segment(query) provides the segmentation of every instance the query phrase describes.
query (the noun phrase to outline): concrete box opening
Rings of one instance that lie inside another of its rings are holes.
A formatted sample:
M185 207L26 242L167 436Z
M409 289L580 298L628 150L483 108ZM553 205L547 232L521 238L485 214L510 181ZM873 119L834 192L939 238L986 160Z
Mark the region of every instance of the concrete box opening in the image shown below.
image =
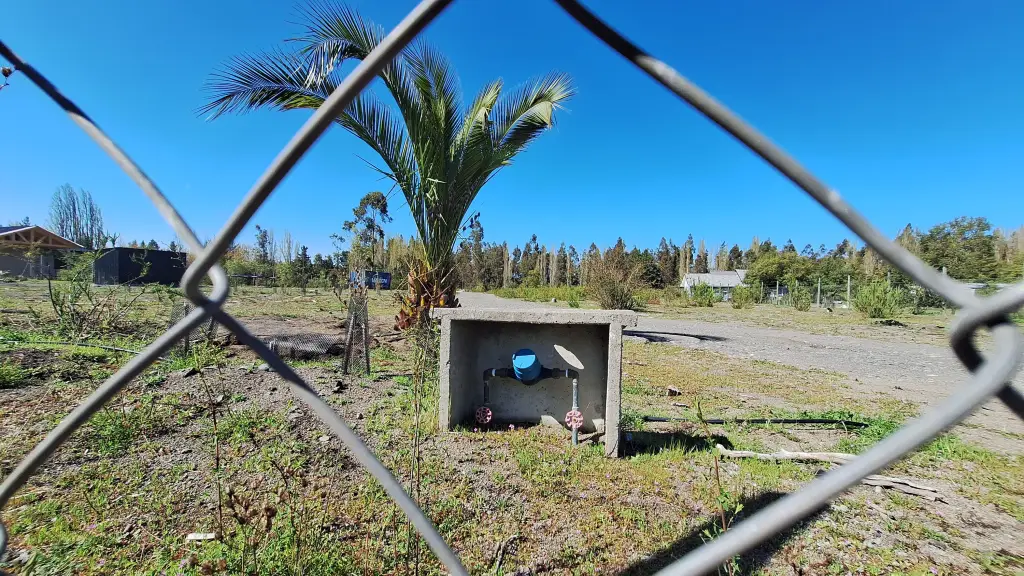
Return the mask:
M603 433L606 455L618 456L621 385L622 329L637 325L635 313L620 311L467 309L434 309L433 316L441 320L439 428L450 431L459 426L475 427L483 425L493 429L507 428L509 424L542 424L572 430L574 441L577 433ZM536 358L531 370L526 367Z

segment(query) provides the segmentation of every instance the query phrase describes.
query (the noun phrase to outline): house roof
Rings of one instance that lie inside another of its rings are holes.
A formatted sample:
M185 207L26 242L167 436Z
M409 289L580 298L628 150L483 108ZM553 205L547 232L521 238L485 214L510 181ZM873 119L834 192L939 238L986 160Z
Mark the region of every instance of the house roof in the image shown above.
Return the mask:
M682 287L691 287L701 284L705 284L715 288L733 288L742 284L746 275L747 270L735 270L731 271L717 270L706 273L688 273L684 275L681 284Z
M62 249L82 249L82 246L58 235L40 226L8 226L0 227L0 245L20 245Z

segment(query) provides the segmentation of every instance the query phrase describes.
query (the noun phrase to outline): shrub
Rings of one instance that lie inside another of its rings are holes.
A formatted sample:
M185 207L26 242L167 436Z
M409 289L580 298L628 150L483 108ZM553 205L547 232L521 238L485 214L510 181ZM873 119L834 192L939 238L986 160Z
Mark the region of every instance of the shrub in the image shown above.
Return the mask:
M540 273L536 270L529 270L524 276L523 281L523 285L527 287L539 287L541 284Z
M886 282L873 282L859 289L854 298L853 304L856 309L870 318L878 318L889 319L898 317L903 311L905 304L905 296L903 290L892 286Z
M752 288L745 286L739 286L734 288L731 294L731 304L733 308L738 309L749 308L753 306L754 302L754 292Z
M645 427L645 422L642 414L633 410L624 407L619 421L620 429L624 431L643 431Z
M519 299L536 302L549 302L553 298L559 301L568 301L574 297L580 301L583 289L579 287L571 287L563 285L557 286L537 286L533 287L522 285L517 287L507 288L497 288L489 291L490 293L503 298Z
M640 270L637 266L621 268L596 259L591 267L591 276L587 291L602 309L638 310L643 306L638 294L643 286L640 280Z
M568 296L566 300L567 303L570 308L580 308L581 304L579 293L576 291L571 291Z
M810 310L812 299L810 290L805 287L796 287L791 290L792 302L795 309L799 311L806 311Z
M705 284L698 284L692 288L691 301L695 307L712 307L717 300L717 298L712 287Z
M662 291L664 302L669 305L681 306L686 307L691 305L690 296L685 290L675 286L670 286Z
M107 287L94 287L93 263L100 256L100 252L74 254L66 256L67 267L58 273L60 280L53 282L47 278L49 302L56 318L52 326L56 333L71 340L79 340L111 332L128 334L140 329L138 314L133 310L140 298L151 291L153 285L149 284L136 288L131 288L132 279L124 284ZM148 271L149 263L143 263L135 280L142 278Z
M12 363L0 362L0 389L13 388L21 384L27 375L21 367Z

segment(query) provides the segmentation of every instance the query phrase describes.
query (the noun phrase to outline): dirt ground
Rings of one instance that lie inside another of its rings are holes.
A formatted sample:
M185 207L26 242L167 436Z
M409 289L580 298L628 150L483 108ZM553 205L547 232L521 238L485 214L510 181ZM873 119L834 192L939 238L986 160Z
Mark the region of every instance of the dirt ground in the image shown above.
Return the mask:
M956 358L949 346L918 342L911 336L919 330L911 327L874 326L865 322L855 333L870 337L818 334L788 329L760 327L734 320L737 311L753 317L761 311L735 310L722 306L724 320L718 321L696 320L673 318L657 313L642 313L637 328L627 332L627 337L639 341L663 343L694 349L712 351L733 358L754 359L807 369L819 369L844 375L845 392L855 397L884 397L911 403L923 409L940 401L969 380L969 373ZM967 420L958 432L982 445L1009 454L1024 455L1024 422L997 400L992 400ZM508 308L537 308L554 307L549 304L502 299L489 294L462 292L459 296L462 306ZM892 341L893 333L909 333L907 341ZM1014 382L1019 386L1024 384L1024 374L1018 373ZM807 314L825 314L816 310Z
M389 327L393 296L383 292L372 301L374 343L371 374L342 374L339 357L288 361L332 405L417 499L472 574L650 574L720 533L722 515L731 525L828 469L830 464L721 459L715 475L715 445L762 452L785 450L861 452L963 380L943 348L920 343L907 344L737 324L646 316L624 347L623 391L626 457L604 459L599 436L572 450L566 431L525 424L506 429L468 429L439 434L436 422L436 374L411 338L396 336ZM287 383L241 346L194 347L187 356L170 358L147 371L84 427L0 511L12 540L3 568L19 574L385 574L442 573L440 566L381 490L307 408L297 403ZM936 500L868 486L855 487L809 521L736 560L741 574L1020 574L1024 567L1024 461L1020 431L992 405L980 422L971 421L884 472L936 489ZM8 314L0 326L0 476L5 476L50 429L131 355L88 348L34 344L46 335L37 324ZM343 307L322 295L255 290L234 297L235 312L258 335L342 334ZM695 415L698 400L706 417L839 417L868 423L867 428L728 424L704 430ZM463 294L463 305L495 305L490 301ZM0 299L18 300L1 285ZM651 423L651 416L680 419ZM681 394L666 397L669 384Z

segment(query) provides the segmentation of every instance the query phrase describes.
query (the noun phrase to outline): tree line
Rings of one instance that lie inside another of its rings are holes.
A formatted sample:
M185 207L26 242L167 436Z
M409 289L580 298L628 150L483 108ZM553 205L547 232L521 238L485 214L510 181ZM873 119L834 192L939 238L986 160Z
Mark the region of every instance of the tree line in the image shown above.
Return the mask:
M656 248L628 248L622 237L612 246L602 250L594 243L582 252L572 244L542 245L535 233L521 246L486 242L479 212L473 214L463 223L453 256L455 283L462 288L487 290L523 286L587 285L594 273L595 265L627 272L641 284L655 288L678 286L686 274L725 270L746 270L746 284L767 286L822 283L828 290L841 290L849 282L860 284L881 278L902 287L912 284L903 273L887 264L875 251L846 239L833 246L807 244L799 251L790 239L780 246L754 236L747 248L721 243L712 253L703 240L695 241L691 234L681 245L663 237ZM273 279L277 284L291 286L331 282L331 278L353 271L372 270L388 271L399 281L423 255L423 245L420 239L386 235L384 226L392 221L386 195L378 191L367 193L352 210L353 217L342 224L342 234L333 234L334 252L312 254L286 231L276 236L273 230L257 225L253 244L234 244L221 260L229 274ZM986 217L960 217L921 230L908 223L894 240L928 264L963 282L1010 283L1024 276L1024 226L1012 231L994 228ZM56 190L51 200L49 227L54 232L89 249L118 246L184 251L184 247L173 241L162 247L156 240L123 242L105 227L101 210L89 192L65 184ZM29 225L28 217L15 224Z
M629 250L622 238L602 252L595 243L582 253L574 245L541 246L535 233L522 247L484 242L484 227L477 216L471 220L457 249L455 258L458 281L463 288L488 290L503 287L553 285L585 285L596 261L630 270L645 285L656 288L680 285L683 275L718 270L746 270L747 284L768 286L821 283L833 287L845 287L848 281L859 284L882 278L898 285L912 283L902 273L885 262L874 250L845 239L833 247L806 245L799 251L790 239L780 246L755 236L746 249L722 243L711 253L703 240L695 242L691 234L681 246L663 237L656 249L633 247ZM923 231L908 224L894 240L933 267L961 281L990 283L1013 282L1024 276L1024 226L1013 231L994 229L985 217L960 217L934 226Z

